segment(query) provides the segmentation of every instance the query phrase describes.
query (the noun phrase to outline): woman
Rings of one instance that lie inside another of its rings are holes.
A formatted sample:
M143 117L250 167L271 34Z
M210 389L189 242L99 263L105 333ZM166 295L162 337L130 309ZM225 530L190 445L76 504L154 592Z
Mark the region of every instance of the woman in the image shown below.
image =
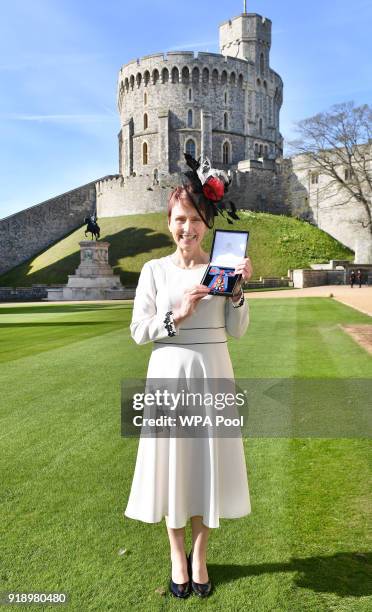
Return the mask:
M238 338L245 334L249 321L249 309L240 285L234 298L210 295L210 288L199 284L209 261L209 255L201 249L201 243L216 214L206 199L198 199L192 184L174 189L168 201L168 228L177 247L172 255L148 261L142 268L136 292L130 329L132 337L138 344L154 342L146 378L207 378L217 379L222 377L233 379L234 375L228 350L226 333ZM219 518L237 518L249 514L251 510L242 438L144 438L140 437L133 481L124 516L151 523L158 522L165 518L170 545L172 568L169 591L177 597L186 597L193 591L202 598L210 594L212 585L206 567L207 547L209 529L219 527ZM252 266L248 257L236 265L236 273L242 275L242 283L252 276ZM191 518L193 550L187 558L185 551L185 528L188 518Z

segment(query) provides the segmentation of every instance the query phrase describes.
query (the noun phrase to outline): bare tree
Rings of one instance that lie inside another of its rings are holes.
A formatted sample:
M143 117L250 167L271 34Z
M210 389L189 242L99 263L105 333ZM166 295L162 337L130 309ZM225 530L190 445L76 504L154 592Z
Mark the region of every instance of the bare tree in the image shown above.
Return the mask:
M337 191L337 203L331 206L343 206L351 201L363 207L367 221L360 221L363 228L368 228L372 236L372 163L371 159L372 143L372 107L366 104L358 107L354 107L354 101L332 105L329 111L320 113L312 117L296 122L296 131L300 134L299 138L288 143L291 155L304 155L312 169L329 177L326 187L327 190ZM323 201L328 197L324 194Z

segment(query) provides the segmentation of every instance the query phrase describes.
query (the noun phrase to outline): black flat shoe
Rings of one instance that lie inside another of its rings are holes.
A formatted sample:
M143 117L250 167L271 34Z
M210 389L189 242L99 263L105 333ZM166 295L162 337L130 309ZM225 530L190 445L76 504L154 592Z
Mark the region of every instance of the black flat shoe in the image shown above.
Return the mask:
M189 573L192 591L200 597L207 597L210 593L212 589L212 584L210 580L206 583L197 583L193 581L192 576L192 549L187 557L188 561Z
M174 582L171 576L169 584L169 589L173 596L180 598L187 598L191 593L191 587L190 580L184 583L180 583L180 584Z

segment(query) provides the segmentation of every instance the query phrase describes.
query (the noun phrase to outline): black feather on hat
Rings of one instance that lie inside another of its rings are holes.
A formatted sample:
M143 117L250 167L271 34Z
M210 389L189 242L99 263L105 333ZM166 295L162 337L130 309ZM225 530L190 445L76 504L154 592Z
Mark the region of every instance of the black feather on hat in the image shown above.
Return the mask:
M196 160L189 153L184 153L186 163L190 169L183 174L192 186L194 194L190 193L194 205L205 224L210 228L214 225L209 225L202 212L200 204L203 200L208 207L212 207L213 216L220 214L225 218L224 211L233 219L240 219L236 213L236 205L231 201L229 201L230 207L227 211L225 203L221 201L228 190L231 180L231 174L219 169L212 168L208 157ZM229 224L234 223L231 219L227 218Z

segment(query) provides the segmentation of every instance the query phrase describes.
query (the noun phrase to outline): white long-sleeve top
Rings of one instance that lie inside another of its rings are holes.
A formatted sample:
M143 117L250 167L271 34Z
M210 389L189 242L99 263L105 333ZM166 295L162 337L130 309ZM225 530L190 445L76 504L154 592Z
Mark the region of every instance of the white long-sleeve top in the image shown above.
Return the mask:
M132 318L130 326L131 336L137 344L144 344L154 342L182 344L200 344L226 341L226 333L232 337L239 338L244 335L249 324L249 306L246 297L242 306L234 308L232 298L224 296L207 295L199 301L193 313L179 324L175 326L175 335L170 337L164 321L166 314L180 304L185 289L201 282L203 275L208 264L185 270L175 265L169 256L147 261L141 271L135 295Z

